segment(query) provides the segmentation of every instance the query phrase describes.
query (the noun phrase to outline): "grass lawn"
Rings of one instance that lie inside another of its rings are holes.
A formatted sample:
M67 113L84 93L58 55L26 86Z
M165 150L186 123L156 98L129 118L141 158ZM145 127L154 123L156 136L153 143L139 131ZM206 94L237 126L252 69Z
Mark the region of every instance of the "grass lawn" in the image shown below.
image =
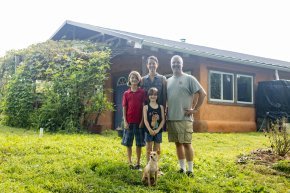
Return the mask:
M248 154L253 150L260 148L265 148L269 146L268 139L261 133L235 133L229 134L207 133L197 133L193 135L193 146L195 150L194 166L195 178L189 178L184 175L175 173L178 169L177 160L175 153L175 145L167 142L167 133L163 134L162 153L159 163L165 175L158 179L158 185L154 187L145 187L141 182L141 172L128 169L125 147L120 144L121 140L115 131L105 132L101 135L83 134L51 134L45 133L43 137L39 137L37 132L0 126L0 192L10 193L33 192L37 193L46 192L61 192L65 193L74 192L186 192L206 192L210 193L225 192L279 192L284 193L290 191L290 178L282 175L278 175L269 167L250 163L243 165L236 164L237 156L244 154ZM145 166L145 149L142 150L142 165ZM133 156L137 155L134 150Z

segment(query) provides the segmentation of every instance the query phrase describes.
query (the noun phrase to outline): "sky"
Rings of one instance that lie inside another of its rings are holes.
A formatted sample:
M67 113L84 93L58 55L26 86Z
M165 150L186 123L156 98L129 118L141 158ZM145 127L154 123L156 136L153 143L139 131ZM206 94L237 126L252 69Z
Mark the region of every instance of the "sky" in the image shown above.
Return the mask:
M51 37L66 20L70 20L82 23L157 37L179 41L184 38L187 43L236 52L269 58L286 61L290 62L290 13L288 0L170 0L54 0L1 0L0 7L0 57L4 56L7 50L27 48L30 45L46 41Z

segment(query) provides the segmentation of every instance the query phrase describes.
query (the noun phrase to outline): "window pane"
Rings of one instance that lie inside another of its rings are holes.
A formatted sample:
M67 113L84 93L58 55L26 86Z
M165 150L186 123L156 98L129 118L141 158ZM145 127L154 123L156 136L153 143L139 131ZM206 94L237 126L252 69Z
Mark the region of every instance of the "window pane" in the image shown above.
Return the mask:
M223 100L233 100L233 76L229 74L223 74Z
M237 98L239 102L252 102L252 77L248 77L239 75L237 77L237 96L238 94Z
M221 75L216 73L211 73L210 76L210 98L213 99L221 99Z

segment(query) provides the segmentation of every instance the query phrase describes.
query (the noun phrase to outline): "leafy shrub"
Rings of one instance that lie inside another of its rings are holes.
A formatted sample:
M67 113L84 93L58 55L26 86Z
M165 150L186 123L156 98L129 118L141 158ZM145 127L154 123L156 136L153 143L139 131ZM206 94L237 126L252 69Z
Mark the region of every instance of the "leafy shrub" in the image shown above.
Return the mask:
M3 110L6 115L4 121L5 124L10 126L27 127L31 126L31 122L30 115L33 110L33 104L35 99L34 88L33 82L29 74L25 73L24 69L21 67L18 72L11 80L8 84L6 90L5 96L3 98Z
M286 118L282 118L273 123L270 123L270 127L266 130L264 130L265 134L269 138L271 146L274 152L281 156L285 156L290 150L290 142L289 135L287 132L287 123Z
M26 49L9 53L9 55L0 61L0 74L1 96L5 99L2 105L6 124L11 126L22 127L42 127L49 131L56 131L65 130L69 132L79 131L82 126L81 121L85 118L87 113L97 113L97 118L94 123L97 124L99 115L105 111L109 111L113 110L113 104L109 102L105 94L107 90L102 88L108 78L108 71L110 68L110 51L102 45L79 41L62 41L58 42L50 41L34 45ZM16 64L16 59L13 64L13 58L18 58L19 55L22 61ZM38 82L44 82L39 85ZM15 67L17 71L15 74Z

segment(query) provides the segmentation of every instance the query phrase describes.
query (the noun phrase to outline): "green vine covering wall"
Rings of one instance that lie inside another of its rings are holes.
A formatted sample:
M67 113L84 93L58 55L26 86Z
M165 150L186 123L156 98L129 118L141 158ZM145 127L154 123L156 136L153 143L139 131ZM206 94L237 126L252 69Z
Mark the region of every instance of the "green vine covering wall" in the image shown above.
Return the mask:
M76 132L87 126L85 119L89 113L96 113L96 118L93 122L97 124L99 115L106 111L113 111L113 105L107 98L103 87L104 83L108 78L108 71L110 68L110 50L104 46L82 41L49 41L31 46L26 49L8 52L3 58L0 58L0 80L1 118L3 123L7 125L17 127L36 128L43 127L49 131L61 131Z

